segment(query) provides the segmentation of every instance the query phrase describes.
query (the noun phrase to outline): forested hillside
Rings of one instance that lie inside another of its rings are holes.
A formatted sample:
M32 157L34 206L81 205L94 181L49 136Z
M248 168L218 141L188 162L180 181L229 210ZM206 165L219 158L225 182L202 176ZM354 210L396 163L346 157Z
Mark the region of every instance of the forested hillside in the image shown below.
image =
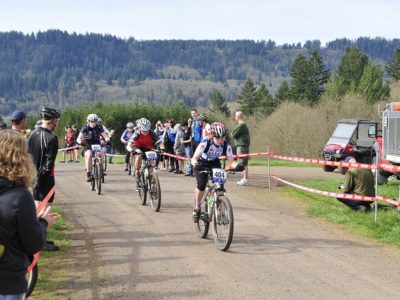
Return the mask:
M362 38L353 41L346 39L339 39L328 43L323 47L318 40L295 44L276 45L273 41L252 41L248 40L226 41L165 40L139 41L132 38L125 40L110 35L88 34L72 34L56 30L52 30L28 35L16 32L0 32L0 115L6 115L17 107L28 111L37 110L39 106L44 104L59 107L83 103L115 101L119 102L161 104L171 103L181 100L188 106L207 106L213 90L218 89L228 101L234 101L239 95L243 83L250 78L257 84L264 83L270 91L275 92L279 84L289 77L293 62L299 54L309 55L314 49L319 52L327 69L332 70L337 67L346 48L353 45L357 47L376 63L385 64L392 59L396 48L400 46L400 39L393 40Z

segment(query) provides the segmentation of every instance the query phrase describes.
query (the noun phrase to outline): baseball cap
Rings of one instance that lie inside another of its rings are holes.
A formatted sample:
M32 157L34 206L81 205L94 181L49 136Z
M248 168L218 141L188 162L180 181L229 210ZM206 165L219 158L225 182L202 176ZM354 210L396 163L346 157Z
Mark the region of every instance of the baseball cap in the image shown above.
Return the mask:
M18 111L14 111L11 115L11 121L16 122L18 122L26 118L26 114L22 111L16 110Z

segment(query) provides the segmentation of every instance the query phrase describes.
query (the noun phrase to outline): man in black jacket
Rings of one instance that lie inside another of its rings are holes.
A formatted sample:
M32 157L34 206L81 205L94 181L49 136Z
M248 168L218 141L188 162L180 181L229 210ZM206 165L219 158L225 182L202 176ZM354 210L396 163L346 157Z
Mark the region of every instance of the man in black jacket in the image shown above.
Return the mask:
M37 171L37 180L33 190L33 196L37 207L55 185L54 172L54 167L58 149L58 138L52 133L59 124L60 113L55 109L44 107L41 112L42 120L42 126L32 132L28 141L29 147L29 153L32 155L33 161ZM47 241L43 250L46 251L58 251L58 246L54 245L52 241ZM48 206L51 206L54 199L54 193L48 202Z

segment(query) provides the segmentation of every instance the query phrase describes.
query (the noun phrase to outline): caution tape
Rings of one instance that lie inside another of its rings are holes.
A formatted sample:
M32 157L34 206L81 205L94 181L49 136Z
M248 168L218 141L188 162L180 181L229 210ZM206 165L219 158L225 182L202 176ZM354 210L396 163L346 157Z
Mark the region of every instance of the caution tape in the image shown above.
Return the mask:
M70 147L58 149L59 152L66 151L74 149L77 149L81 147L82 146L72 146L74 147Z
M40 203L36 210L38 214L45 206L46 206L48 202L55 192L55 186L53 186L53 187L46 196Z
M267 155L271 152L255 152L257 153L241 154L234 155L231 157L236 158L243 158L256 156ZM191 160L191 158L181 156L172 154L166 152L162 152L161 154L167 156L179 159L180 160ZM222 156L218 158L221 160L226 160L227 158L226 156Z
M330 192L326 191L322 191L317 189L305 187L288 181L278 177L275 175L271 175L271 177L281 182L299 189L309 192L322 195L325 196L335 198L339 198L356 201L374 202L378 200L389 203L395 206L400 207L400 202L393 199L383 197L379 196L373 197L368 196L351 194L341 193Z
M302 162L316 164L324 165L328 166L343 167L349 168L350 167L354 168L369 169L376 169L377 167L378 166L374 165L359 163L353 163L343 162L329 161L318 159L313 159L297 157L292 157L288 156L278 155L271 153L269 156L272 158L283 160L298 162Z

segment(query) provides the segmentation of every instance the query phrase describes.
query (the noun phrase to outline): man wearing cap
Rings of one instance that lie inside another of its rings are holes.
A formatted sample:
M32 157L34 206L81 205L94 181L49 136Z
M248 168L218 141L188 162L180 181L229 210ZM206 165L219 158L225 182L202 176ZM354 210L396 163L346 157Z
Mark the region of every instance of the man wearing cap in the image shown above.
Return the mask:
M234 141L234 143L237 148L237 154L241 155L245 154L249 154L250 140L250 135L248 127L243 119L244 115L242 111L237 111L235 114L235 119L238 124L232 132L231 135ZM249 185L248 178L248 157L240 157L240 162L244 167L243 178L237 182L238 185L243 186Z
M17 110L18 111L14 111L11 115L11 124L12 122L11 129L21 133L25 128L26 126L26 115L23 111Z
M41 111L42 121L42 125L32 132L28 140L28 150L32 157L34 165L36 166L37 174L36 182L33 188L33 199L34 197L36 208L45 198L55 185L54 170L55 161L58 151L58 138L53 133L59 123L60 117L60 113L55 109L44 107ZM51 241L47 241L43 249L45 251L56 251L60 248ZM48 209L51 209L52 203L54 199L54 192L47 204Z
M366 169L352 168L348 168L345 175L345 181L342 189L344 193L348 194L365 195L363 196L375 197L374 181L374 177L370 169ZM367 212L371 210L371 202L367 201L358 201L345 199L341 198L336 199L348 206L353 210L363 212ZM357 163L356 159L351 156L347 156L344 162L353 163Z

